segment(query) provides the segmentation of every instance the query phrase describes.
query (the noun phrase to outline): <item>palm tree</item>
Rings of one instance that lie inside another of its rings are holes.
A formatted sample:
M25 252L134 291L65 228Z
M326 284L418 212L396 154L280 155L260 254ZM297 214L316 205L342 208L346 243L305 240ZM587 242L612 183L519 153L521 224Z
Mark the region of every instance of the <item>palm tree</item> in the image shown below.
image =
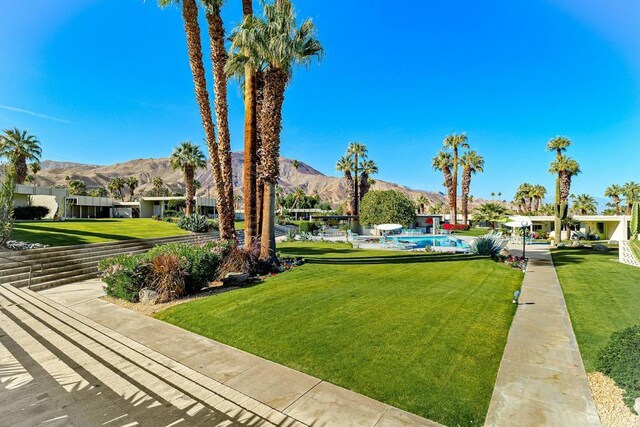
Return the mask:
M6 157L14 167L16 174L16 184L23 184L28 174L28 170L27 161L39 161L41 154L41 148L40 143L36 137L25 130L22 131L17 128L12 129L5 129L3 135L0 135L0 157Z
M573 204L572 209L575 214L584 215L593 215L597 213L597 206L598 204L594 197L587 194L581 194L577 195L572 195L571 198L573 200Z
M220 214L219 223L221 238L227 240L235 239L233 203L225 190L225 181L231 181L233 176L223 176L222 171L218 143L217 143L205 73L205 69L202 58L202 48L200 30L198 19L198 6L195 0L158 0L161 7L171 4L182 2L182 14L187 44L187 48L193 79L196 97L205 134L217 196L217 203Z
M206 166L206 160L204 155L198 146L189 141L185 141L180 143L173 151L169 159L172 170L181 170L184 176L185 184L185 198L186 204L185 213L190 216L194 211L195 183L195 172L198 168L202 168Z
M620 206L621 198L619 197L623 194L624 190L622 186L614 184L606 188L604 196L611 198L613 204L615 208L615 215L620 215L621 211Z
M493 201L496 195L496 193L494 192L492 192L490 193L492 200Z
M420 214L422 214L426 213L427 207L430 203L429 199L424 195L422 193L417 199L418 210Z
M378 168L374 161L370 160L363 160L360 164L360 173L359 194L360 202L367 193L368 193L374 181L370 176L378 173Z
M469 196L472 174L484 171L484 161L483 157L473 150L471 150L461 155L460 162L463 168L461 201L463 213L463 224L468 224L468 212Z
M107 197L108 195L108 190L103 187L99 187L88 192L91 197Z
M452 167L453 169L451 191L449 196L452 201L450 203L452 207L452 211L450 214L453 224L457 224L457 189L458 183L459 149L468 149L470 145L466 142L468 138L464 132L459 135L455 134L447 135L443 142L443 146L453 151Z
M298 168L299 168L301 164L300 161L296 160L292 160L291 164L294 169L298 170Z
M354 200L355 197L353 181L353 177L352 173L354 168L352 158L348 156L341 157L336 166L336 169L344 174L344 178L347 184L347 200L345 204L345 208L346 214L353 214L355 205Z
M520 185L517 190L516 195L516 199L520 199L519 207L522 209L522 213L531 213L532 209L533 199L533 192L534 186L530 184L525 182Z
M549 172L553 174L558 174L559 181L560 185L559 190L559 196L560 202L568 202L572 177L580 173L581 172L579 164L575 159L561 155L558 159L552 162Z
M115 177L117 178L113 178L108 182L107 187L110 192L115 196L119 196L120 200L124 200L123 188L126 186L126 182L123 178L119 177Z
M531 189L531 194L533 198L533 203L532 212L538 212L540 208L542 202L547 192L546 188L542 185L533 185Z
M156 196L160 196L164 185L164 181L163 180L160 176L155 176L152 181L153 189L153 194Z
M36 160L29 163L28 167L33 177L33 185L35 186L37 183L37 175L41 170L41 165L39 160Z
M359 215L359 208L361 196L360 197L359 178L359 161L364 161L367 157L367 149L365 145L359 142L353 142L348 145L347 151L347 155L353 157L354 161L354 206L354 215Z
M440 150L437 156L433 158L432 163L432 167L436 170L442 172L444 177L444 186L446 187L449 198L449 207L450 213L455 211L456 207L455 203L455 199L451 197L453 191L452 187L453 181L451 170L453 163L451 154L443 150Z
M297 208L299 207L301 202L305 199L306 195L303 189L301 188L297 188L294 193L294 199L292 208Z
M130 177L126 179L126 184L130 191L129 200L132 201L134 197L136 188L137 188L139 184L139 180L134 177Z
M508 213L507 209L501 204L496 202L495 202L486 202L476 208L473 212L473 221L479 223L488 223L490 228L495 228L495 223L501 221L505 219Z
M561 233L562 219L560 216L561 204L563 200L561 197L561 178L559 172L556 181L555 202L556 208L555 206L556 215L554 223L554 239L556 244L561 241ZM556 152L556 158L555 162L560 162L563 154L572 143L569 138L561 136L557 136L548 141L547 146L547 150Z
M282 108L286 86L290 79L295 65L310 63L313 57L321 57L323 51L321 45L315 38L315 27L311 20L306 20L298 27L296 21L296 14L290 0L279 0L274 4L264 4L264 18L246 18L242 25L235 31L232 47L239 51L236 57L240 63L244 57L245 65L264 65L264 88L262 109L260 113L262 154L261 177L264 182L264 206L262 216L261 256L263 260L272 259L275 255L275 187L279 173L280 135L282 124ZM245 78L245 91L248 84Z
M87 193L87 187L85 183L83 181L74 179L75 180L70 180L67 185L68 189L70 195L86 195Z
M233 177L231 151L230 132L228 118L227 81L226 66L228 57L225 45L225 31L220 9L225 0L202 0L206 10L205 16L207 21L210 41L210 54L212 65L214 87L214 105L218 135L218 151L221 173L224 178L223 188L229 205L229 209L227 221L233 223L235 219L235 206L233 190Z
M623 192L627 206L626 213L627 215L631 215L633 203L638 201L640 198L640 184L633 181L623 184Z

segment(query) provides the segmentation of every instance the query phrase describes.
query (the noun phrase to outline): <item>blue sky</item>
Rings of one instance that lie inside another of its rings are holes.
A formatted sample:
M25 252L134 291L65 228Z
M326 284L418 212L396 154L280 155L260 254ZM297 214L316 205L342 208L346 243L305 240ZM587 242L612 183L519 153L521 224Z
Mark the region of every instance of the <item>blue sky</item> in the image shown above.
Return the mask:
M551 192L554 180L547 172L551 154L544 152L545 141L557 134L571 136L575 145L569 153L581 163L583 173L574 180L573 192L600 196L610 182L640 181L640 34L635 26L640 20L640 3L626 0L429 1L407 0L401 2L345 0L340 1L296 0L299 16L314 18L327 53L322 63L297 71L286 93L282 154L308 163L327 174L335 174L335 163L351 140L365 143L380 169L379 178L423 189L442 191L442 177L431 169L431 161L446 134L466 131L471 145L485 157L487 170L473 181L472 192L477 198L500 192L510 199L520 181L545 184ZM44 158L102 164L168 155L177 142L187 139L202 141L203 134L193 92L180 13L176 7L159 10L155 1L61 0L1 0L0 11L0 128L15 127L30 129L43 142ZM242 149L242 105L236 83L230 86L230 117L233 149ZM228 29L241 20L240 0L228 0L223 13Z

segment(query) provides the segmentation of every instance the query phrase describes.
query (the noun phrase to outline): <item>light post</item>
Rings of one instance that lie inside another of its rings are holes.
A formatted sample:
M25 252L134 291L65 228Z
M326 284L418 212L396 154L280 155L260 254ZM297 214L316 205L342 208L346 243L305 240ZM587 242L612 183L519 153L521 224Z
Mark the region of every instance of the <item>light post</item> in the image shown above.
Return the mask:
M525 221L521 221L522 231L523 252L523 259L526 259L526 230L530 225L529 221L523 220Z

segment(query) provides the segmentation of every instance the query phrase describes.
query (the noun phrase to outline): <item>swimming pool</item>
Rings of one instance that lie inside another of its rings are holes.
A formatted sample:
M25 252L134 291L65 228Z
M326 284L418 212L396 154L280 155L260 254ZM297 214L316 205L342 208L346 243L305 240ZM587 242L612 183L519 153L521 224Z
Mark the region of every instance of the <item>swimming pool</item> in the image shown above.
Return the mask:
M437 247L456 247L462 249L468 249L469 245L465 242L454 237L441 235L405 236L400 235L398 236L391 236L387 238L398 243L410 244L417 249L436 246Z

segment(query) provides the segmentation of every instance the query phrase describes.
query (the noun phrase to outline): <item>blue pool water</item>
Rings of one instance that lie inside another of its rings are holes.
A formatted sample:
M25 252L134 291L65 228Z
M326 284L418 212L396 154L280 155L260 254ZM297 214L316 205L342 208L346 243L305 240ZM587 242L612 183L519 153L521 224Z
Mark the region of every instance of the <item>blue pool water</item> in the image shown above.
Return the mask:
M441 235L433 236L426 235L422 236L403 236L391 236L388 238L400 243L409 243L413 244L415 248L422 248L435 246L444 247L457 247L463 249L468 249L469 245L463 241L449 236L445 236Z

